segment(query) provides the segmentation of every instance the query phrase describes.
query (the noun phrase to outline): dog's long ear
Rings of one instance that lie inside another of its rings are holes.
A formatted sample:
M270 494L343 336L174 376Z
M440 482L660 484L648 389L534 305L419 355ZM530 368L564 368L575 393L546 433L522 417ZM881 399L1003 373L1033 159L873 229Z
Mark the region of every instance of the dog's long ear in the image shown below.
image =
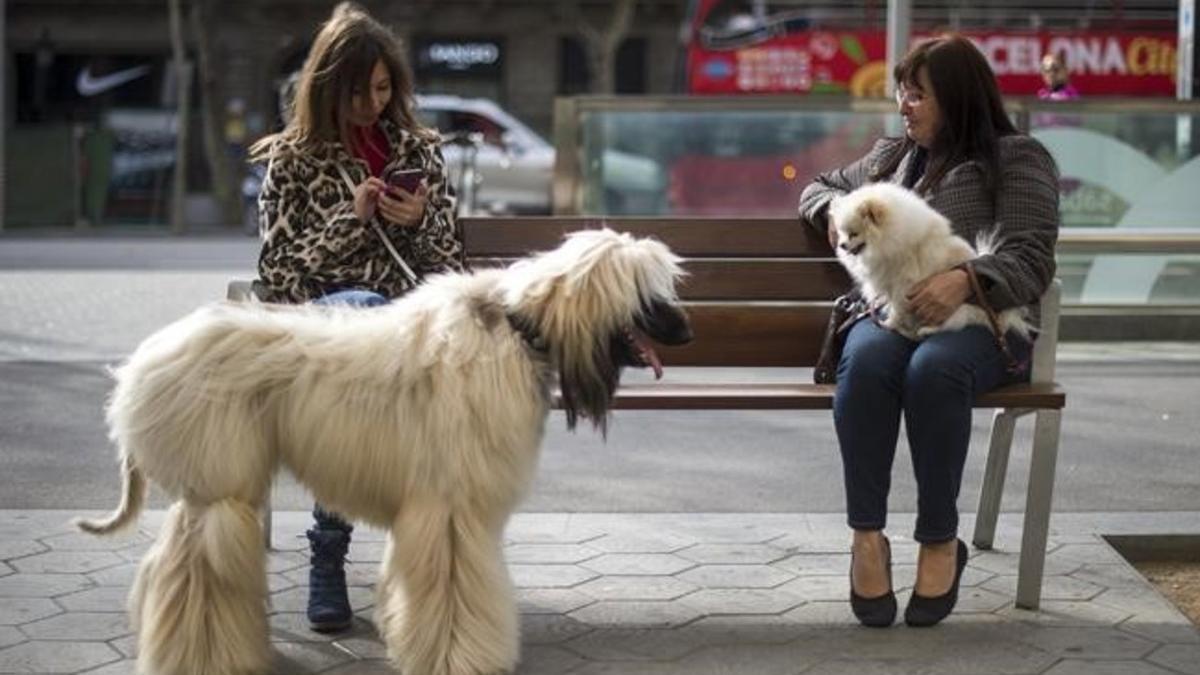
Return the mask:
M861 220L874 226L881 227L884 223L887 207L885 203L875 198L866 198L858 206L857 212Z

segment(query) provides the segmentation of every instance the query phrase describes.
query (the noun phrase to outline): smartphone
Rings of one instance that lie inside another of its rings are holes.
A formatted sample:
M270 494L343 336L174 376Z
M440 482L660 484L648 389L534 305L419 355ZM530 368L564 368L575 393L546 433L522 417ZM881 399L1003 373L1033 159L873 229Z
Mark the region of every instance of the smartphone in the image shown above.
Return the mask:
M423 175L423 171L419 169L393 169L386 174L385 181L389 186L399 188L411 193L415 193L420 185Z

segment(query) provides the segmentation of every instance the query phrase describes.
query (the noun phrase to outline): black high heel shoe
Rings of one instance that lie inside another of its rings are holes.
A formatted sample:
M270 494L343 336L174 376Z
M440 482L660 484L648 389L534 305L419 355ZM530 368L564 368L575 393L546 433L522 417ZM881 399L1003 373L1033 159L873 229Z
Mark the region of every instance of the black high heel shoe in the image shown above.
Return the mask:
M865 598L859 595L854 591L853 580L853 565L854 555L852 550L850 578L850 603L854 614L863 626L878 628L889 627L894 622L897 612L897 603L892 582L892 564L890 544L887 538L883 536L883 541L887 556L887 568L889 583L889 589L885 594L872 598Z
M966 565L968 556L968 548L962 540L958 538L957 545L956 572L952 587L945 593L935 597L928 597L920 596L914 591L906 608L905 615L905 621L908 626L915 627L928 627L937 624L950 614L957 602L959 587L963 571Z

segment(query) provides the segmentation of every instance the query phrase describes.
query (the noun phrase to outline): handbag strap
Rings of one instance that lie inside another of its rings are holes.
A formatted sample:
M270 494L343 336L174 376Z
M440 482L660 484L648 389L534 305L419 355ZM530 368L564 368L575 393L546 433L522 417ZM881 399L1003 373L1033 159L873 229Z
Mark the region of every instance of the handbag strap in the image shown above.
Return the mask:
M1002 329L998 315L987 300L975 269L970 261L966 261L956 267L966 272L975 301L982 309L987 317L997 347L1005 359L1009 372L1016 372L1020 369L1020 365L1010 351L1006 337Z
M411 283L418 284L419 278L398 252L393 243L383 230L375 218L370 218L368 222L394 260ZM352 198L357 186L343 165L339 163L334 164L351 192Z

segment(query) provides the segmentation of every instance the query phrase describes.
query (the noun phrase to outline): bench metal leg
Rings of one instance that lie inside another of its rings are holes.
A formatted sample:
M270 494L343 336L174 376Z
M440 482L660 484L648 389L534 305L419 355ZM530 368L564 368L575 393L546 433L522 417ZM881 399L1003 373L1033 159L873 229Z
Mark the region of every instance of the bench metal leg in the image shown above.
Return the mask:
M1041 410L1036 413L1031 463L1018 574L1016 606L1020 608L1034 610L1039 608L1044 567L1061 425L1061 410Z
M273 550L272 541L273 521L272 496L273 486L268 491L265 499L260 508L260 514L266 550L270 551Z
M990 443L973 538L974 547L983 550L990 550L993 546L995 530L1000 509L1007 469L1014 432L1015 423L1021 411L1005 409L994 412Z

